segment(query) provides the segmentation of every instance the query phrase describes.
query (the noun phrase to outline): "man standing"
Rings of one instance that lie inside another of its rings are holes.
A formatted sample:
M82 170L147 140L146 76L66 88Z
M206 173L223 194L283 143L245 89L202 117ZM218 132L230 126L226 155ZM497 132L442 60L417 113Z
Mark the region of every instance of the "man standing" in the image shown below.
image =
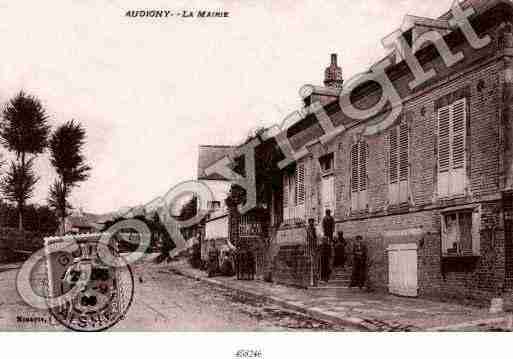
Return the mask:
M345 250L346 244L346 242L342 231L341 230L338 234L337 239L334 246L335 257L334 260L334 266L337 267L344 267L346 258Z
M329 281L331 274L331 257L332 248L330 243L328 237L324 237L321 245L320 252L320 272L321 280L327 283Z
M313 282L313 285L316 286L318 281L317 274L317 270L318 266L317 263L318 259L317 252L317 237L315 225L315 221L312 217L308 221L308 225L306 230L307 248L307 254L311 262L310 271L310 277Z
M322 221L323 234L327 239L330 244L333 242L333 237L335 224L334 219L331 215L331 210L327 209L329 210L326 210L325 216Z
M366 266L367 256L367 249L363 241L363 237L358 235L355 239L355 242L353 246L353 270L352 274L350 287L358 287L362 289L365 283Z
M320 258L321 272L321 279L326 282L328 281L331 274L331 265L333 237L335 225L334 219L331 215L331 210L327 209L325 215L322 221L322 227L324 236L321 248Z

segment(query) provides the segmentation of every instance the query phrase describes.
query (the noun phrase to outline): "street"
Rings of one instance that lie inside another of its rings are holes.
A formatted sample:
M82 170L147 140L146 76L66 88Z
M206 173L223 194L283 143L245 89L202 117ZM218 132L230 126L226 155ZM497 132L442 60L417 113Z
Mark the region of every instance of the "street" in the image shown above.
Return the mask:
M256 300L230 290L217 288L205 283L173 274L164 267L145 264L145 267L138 267L135 271L135 297L125 319L110 330L119 331L135 330L140 331L297 331L343 331L348 329L309 318L300 313L284 309L261 300ZM0 272L0 330L24 330L50 331L66 329L52 319L47 312L34 309L25 304L16 292L15 285L16 270Z

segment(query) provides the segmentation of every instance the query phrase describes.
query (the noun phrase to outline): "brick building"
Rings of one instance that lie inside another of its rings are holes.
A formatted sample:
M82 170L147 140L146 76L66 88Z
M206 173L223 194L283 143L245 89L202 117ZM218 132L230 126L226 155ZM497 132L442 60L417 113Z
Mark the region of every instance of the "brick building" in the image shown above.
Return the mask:
M312 285L311 264L305 254L305 221L312 217L319 223L326 208L333 210L336 221L336 231L343 231L349 242L357 235L362 235L369 249L369 284L375 289L410 296L430 296L484 301L511 290L513 269L513 240L511 231L513 176L512 88L513 78L513 28L511 24L513 9L511 1L463 1L463 9L473 5L475 13L469 20L481 39L487 34L492 42L479 49L473 49L461 31L450 26L451 13L446 13L436 20L407 16L402 31L410 46L414 46L415 39L427 31L436 31L444 38L453 54L462 53L464 59L449 67L432 43L413 50L424 70L436 69L436 76L412 89L408 86L414 77L398 49L386 57L391 63L385 71L402 98L402 113L395 122L377 131L366 132L372 123L379 123L390 109L364 121L355 121L341 112L338 96L343 85L342 72L334 55L325 74L325 87L308 86L303 90L305 106L319 100L334 125L341 130L327 142L318 140L325 134L314 114L308 114L287 129L287 136L297 155L295 162L281 171L279 185L273 184L270 198L273 279L277 282L306 287ZM353 96L357 107L367 107L381 99L381 91L375 83L369 82L355 90Z

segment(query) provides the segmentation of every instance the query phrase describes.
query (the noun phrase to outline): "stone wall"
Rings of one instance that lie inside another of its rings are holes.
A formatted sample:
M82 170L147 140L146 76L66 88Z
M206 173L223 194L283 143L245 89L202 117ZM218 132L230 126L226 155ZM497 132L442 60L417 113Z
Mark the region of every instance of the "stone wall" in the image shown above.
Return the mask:
M305 252L305 245L301 244L288 244L280 246L277 254L274 258L273 267L273 282L280 284L290 285L303 288L307 288L310 283L310 272L311 264Z

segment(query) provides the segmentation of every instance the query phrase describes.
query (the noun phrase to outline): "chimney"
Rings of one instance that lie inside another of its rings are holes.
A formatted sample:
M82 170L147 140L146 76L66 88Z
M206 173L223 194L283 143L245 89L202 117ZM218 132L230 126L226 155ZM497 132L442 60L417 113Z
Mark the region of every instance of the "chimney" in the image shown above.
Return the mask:
M327 87L337 88L341 89L343 85L342 69L338 66L337 61L337 54L333 53L331 56L331 62L330 66L326 68L325 73L324 85Z
M331 54L331 65L337 66L337 54Z

